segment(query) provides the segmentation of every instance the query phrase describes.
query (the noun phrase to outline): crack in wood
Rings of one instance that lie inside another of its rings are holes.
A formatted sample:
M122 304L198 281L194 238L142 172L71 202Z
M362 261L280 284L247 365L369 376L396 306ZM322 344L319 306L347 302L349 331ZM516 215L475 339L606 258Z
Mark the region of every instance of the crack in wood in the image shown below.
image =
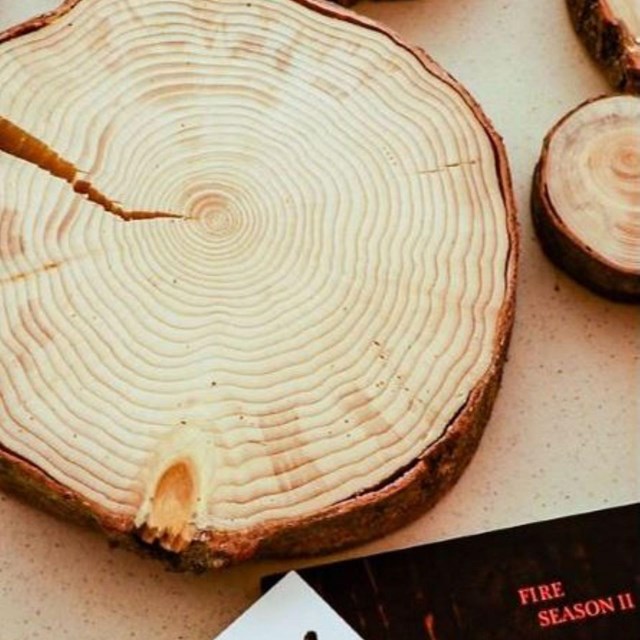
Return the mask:
M419 175L441 173L453 168L457 168L465 166L471 166L479 164L479 159L473 159L473 160L450 163L445 164L439 167L420 170L417 172Z
M126 221L145 220L160 218L172 218L187 219L185 215L156 211L133 211L125 209L94 187L89 181L78 178L78 170L73 163L63 158L46 144L6 118L0 115L0 151L33 164L68 183L73 189L77 193L106 211Z
M23 280L29 277L43 273L59 268L60 264L59 262L47 262L41 266L30 271L24 271L14 274L7 278L0 279L0 284L5 284L18 281Z

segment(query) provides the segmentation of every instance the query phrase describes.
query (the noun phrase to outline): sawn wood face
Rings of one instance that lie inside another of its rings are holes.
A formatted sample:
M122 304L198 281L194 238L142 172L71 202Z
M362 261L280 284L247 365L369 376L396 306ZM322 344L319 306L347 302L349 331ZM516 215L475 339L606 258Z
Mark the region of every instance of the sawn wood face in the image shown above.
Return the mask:
M580 283L598 293L619 301L640 302L640 220L638 215L640 199L640 97L621 95L589 100L570 112L557 123L545 138L532 189L532 212L535 225L544 250L551 259Z
M517 254L516 216L504 145L472 97L426 55L376 24L343 9L306 0L212 1L72 0L55 12L0 34L0 174L0 294L4 315L0 332L0 473L6 483L59 512L94 522L116 540L163 555L179 566L200 569L257 557L320 553L385 534L429 507L456 481L477 447L499 385L513 318Z

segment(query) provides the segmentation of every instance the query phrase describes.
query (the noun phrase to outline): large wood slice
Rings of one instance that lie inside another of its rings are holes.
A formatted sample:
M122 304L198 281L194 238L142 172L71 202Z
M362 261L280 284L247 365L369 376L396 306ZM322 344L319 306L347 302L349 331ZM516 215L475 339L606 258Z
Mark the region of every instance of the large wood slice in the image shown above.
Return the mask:
M535 173L532 200L534 221L545 252L559 266L581 283L599 293L616 300L640 302L640 96L622 95L590 100L570 112L555 125L545 139L540 160Z
M604 67L614 88L623 91L640 93L640 0L567 0L574 27L595 59Z
M497 391L512 321L517 247L514 206L504 149L492 126L463 88L426 56L377 25L336 6L301 0L70 0L53 13L0 35L0 173L0 291L3 315L0 324L0 459L5 481L58 510L95 522L113 538L155 548L187 567L217 566L251 557L320 552L359 542L392 530L432 504L455 481L475 450Z

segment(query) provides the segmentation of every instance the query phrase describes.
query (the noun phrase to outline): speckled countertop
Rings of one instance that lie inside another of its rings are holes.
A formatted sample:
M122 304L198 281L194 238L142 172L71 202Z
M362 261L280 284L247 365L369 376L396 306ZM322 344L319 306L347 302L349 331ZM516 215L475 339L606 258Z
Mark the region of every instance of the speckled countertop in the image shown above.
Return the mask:
M436 508L410 526L385 539L337 557L367 553L453 537L627 503L640 500L640 310L607 302L585 291L551 266L541 253L531 227L528 208L531 175L544 134L559 117L585 99L609 90L572 32L562 0L400 0L393 3L361 3L359 11L390 25L408 40L419 44L472 91L507 142L522 228L522 254L516 326L503 386L481 448L459 484ZM5 640L80 638L84 640L141 638L205 640L215 636L257 597L259 576L290 567L296 563L260 563L202 577L167 573L160 564L108 546L101 536L55 519L0 493L0 639ZM56 5L56 0L0 0L0 28Z

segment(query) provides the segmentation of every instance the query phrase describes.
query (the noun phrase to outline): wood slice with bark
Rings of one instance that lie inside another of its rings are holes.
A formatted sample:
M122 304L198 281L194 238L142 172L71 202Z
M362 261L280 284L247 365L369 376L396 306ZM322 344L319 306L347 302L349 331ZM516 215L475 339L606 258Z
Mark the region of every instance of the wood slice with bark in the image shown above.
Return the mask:
M215 567L253 557L317 553L365 541L402 525L435 502L458 478L477 446L497 392L513 318L517 249L515 212L506 157L501 140L470 95L425 54L380 26L336 6L304 0L136 0L69 0L56 11L0 34L0 173L0 291L3 313L0 331L0 467L5 483L58 511L95 523L114 539L155 552L188 569Z
M584 285L601 294L616 300L640 302L640 97L628 95L591 99L570 112L555 125L545 139L540 160L535 173L532 195L532 209L535 225L545 252L559 266Z
M591 54L604 68L613 87L618 90L627 92L640 93L640 0L568 0L569 11L576 31L582 38Z

